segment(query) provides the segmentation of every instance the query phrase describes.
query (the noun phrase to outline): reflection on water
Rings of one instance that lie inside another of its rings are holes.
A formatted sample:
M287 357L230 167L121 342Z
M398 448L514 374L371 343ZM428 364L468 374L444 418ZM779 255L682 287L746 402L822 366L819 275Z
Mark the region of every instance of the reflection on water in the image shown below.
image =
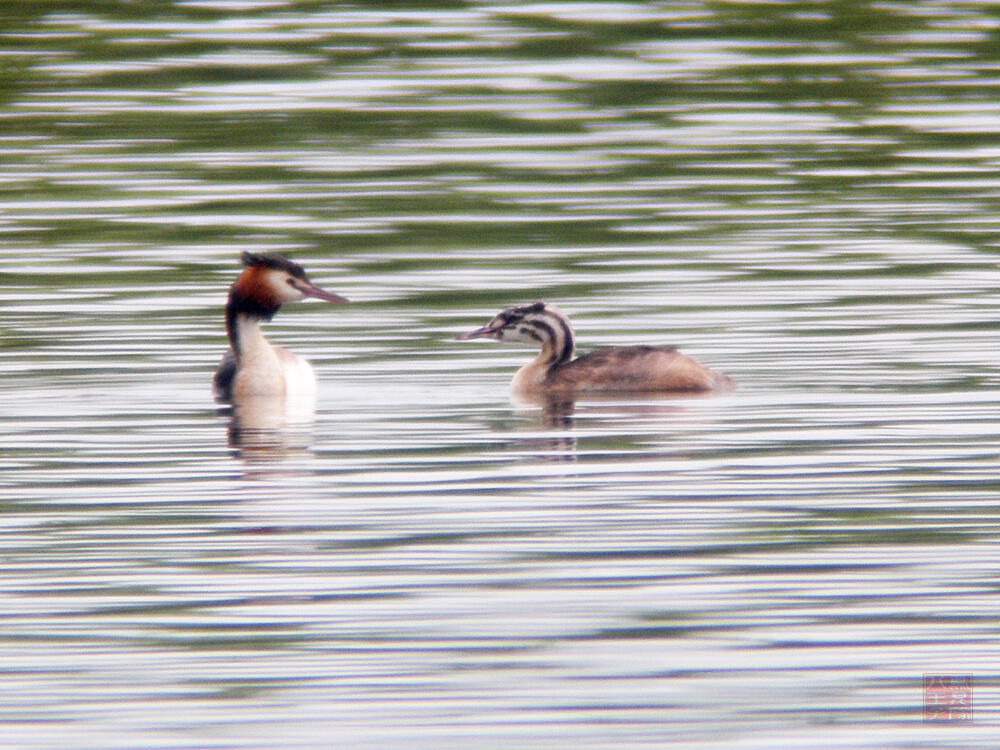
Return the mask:
M251 463L280 461L295 455L301 456L309 450L313 440L314 404L312 399L289 401L279 396L257 396L238 399L229 407L219 412L230 417L228 434L230 447L234 449L239 457Z
M989 3L460 3L452 5L178 2L11 3L0 21L0 233L0 454L3 555L4 741L20 747L286 747L513 747L995 747L998 363L989 343L996 313L997 17ZM717 397L510 403L508 387L523 350L471 351L451 339L485 311L532 299L558 299L573 319L580 347L670 344L734 377L740 390ZM312 361L320 380L314 415L264 401L218 410L210 378L226 339L221 310L241 251L287 253L353 301L334 313L320 304L282 310L280 341ZM976 720L968 726L922 724L922 674L973 673Z

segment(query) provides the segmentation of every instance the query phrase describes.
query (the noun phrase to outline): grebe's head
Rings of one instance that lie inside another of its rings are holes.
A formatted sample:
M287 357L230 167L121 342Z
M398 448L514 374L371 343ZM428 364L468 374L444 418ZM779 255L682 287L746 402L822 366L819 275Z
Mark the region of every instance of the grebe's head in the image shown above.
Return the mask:
M537 302L533 304L507 308L502 311L485 326L474 331L458 336L456 340L468 340L478 338L487 338L499 341L526 343L544 346L551 345L559 349L561 353L568 348L567 357L572 353L573 339L573 331L567 316L555 306L544 302Z
M231 296L237 298L248 308L255 308L269 318L284 303L294 302L310 297L337 303L347 303L347 298L328 292L312 284L301 266L277 254L258 254L243 252L241 259L245 269L231 288Z

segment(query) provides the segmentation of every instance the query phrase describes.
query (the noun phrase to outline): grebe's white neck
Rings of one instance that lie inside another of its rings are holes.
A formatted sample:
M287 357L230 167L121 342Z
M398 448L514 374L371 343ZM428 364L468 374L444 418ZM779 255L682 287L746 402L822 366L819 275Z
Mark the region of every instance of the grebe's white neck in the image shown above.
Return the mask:
M236 315L230 326L230 340L236 359L237 367L233 390L233 396L253 395L284 395L287 391L283 365L276 348L267 341L261 330L261 319L244 315Z
M248 316L239 315L235 317L231 330L230 341L241 367L247 363L264 358L276 357L274 348L267 340L263 334L260 319Z

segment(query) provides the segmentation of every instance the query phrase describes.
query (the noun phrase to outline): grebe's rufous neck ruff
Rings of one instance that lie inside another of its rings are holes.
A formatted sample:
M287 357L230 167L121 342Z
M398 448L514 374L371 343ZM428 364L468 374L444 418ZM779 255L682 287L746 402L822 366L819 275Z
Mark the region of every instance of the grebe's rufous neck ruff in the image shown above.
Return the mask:
M636 346L602 349L573 360L574 334L568 317L556 306L541 301L533 304L508 308L502 311L485 326L457 337L460 341L481 338L538 345L541 349L537 358L516 373L512 382L512 389L519 394L547 393L551 394L637 392L702 392L732 389L733 383L728 377L713 371L669 347Z
M312 284L301 266L277 254L259 254L244 252L240 258L245 268L231 287L226 306L226 327L231 348L217 370L214 381L217 396L226 399L242 395L284 395L302 388L315 387L314 376L307 361L280 347L269 345L260 330L260 324L271 320L283 304L311 297L335 303L346 303L346 298L326 291Z
M284 284L292 288L297 284L320 291L309 282L304 269L299 265L277 254L256 254L244 251L241 256L241 262L246 268L231 287L226 306L226 325L231 345L238 354L239 339L236 328L236 321L238 316L265 322L270 321L285 301L293 301L281 286L281 282L275 283L276 277L281 274L285 274ZM347 301L335 295L329 295L336 298L329 301ZM300 299L307 294L293 298Z

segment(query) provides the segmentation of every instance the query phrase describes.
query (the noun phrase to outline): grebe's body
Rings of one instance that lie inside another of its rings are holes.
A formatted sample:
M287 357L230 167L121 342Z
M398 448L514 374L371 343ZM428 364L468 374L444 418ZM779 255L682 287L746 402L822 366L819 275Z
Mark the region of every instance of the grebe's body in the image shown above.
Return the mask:
M512 392L521 395L566 395L592 393L654 392L659 393L699 393L731 389L733 384L730 378L707 368L670 347L633 346L604 349L573 359L574 343L573 329L566 315L555 306L542 302L505 309L486 326L458 337L462 340L481 338L541 345L541 351L535 360L519 369L512 381Z
M341 296L324 291L310 283L302 267L277 254L255 254L244 252L241 259L245 269L231 287L226 307L226 326L231 348L223 358L215 374L213 384L217 397L224 400L236 400L247 397L270 396L294 399L311 396L315 390L315 375L308 361L282 347L270 344L262 334L261 325L271 319L282 304L312 297L332 302L348 302Z

